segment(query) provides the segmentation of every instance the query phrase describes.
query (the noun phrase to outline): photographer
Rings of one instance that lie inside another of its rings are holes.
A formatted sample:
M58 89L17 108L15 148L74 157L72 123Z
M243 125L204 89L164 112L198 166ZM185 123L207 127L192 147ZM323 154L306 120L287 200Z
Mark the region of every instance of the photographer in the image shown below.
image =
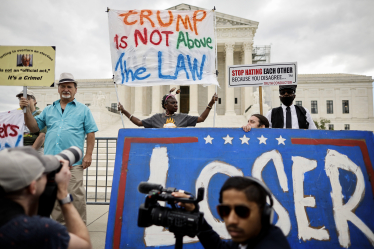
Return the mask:
M52 156L41 156L35 150L30 147L19 147L21 148L7 149L0 152L0 219L0 248L91 248L89 233L85 225L71 201L71 197L67 190L71 174L69 170L69 163L65 160L60 160L60 162ZM60 163L62 163L62 167L59 173L55 174L55 180L58 188L57 193L57 199L60 203L63 215L66 221L66 228L50 218L41 217L36 215L38 208L39 198L44 191L47 181L47 174L56 170L60 167Z
M217 211L225 223L227 229L232 238L230 241L223 241L220 237L205 220L197 236L204 248L236 248L245 249L290 248L287 239L279 228L271 224L272 211L272 203L271 194L268 188L260 181L252 177L230 177L224 184L220 191L219 205L217 207ZM194 204L186 203L177 203L188 211L192 211L196 208ZM176 197L188 198L188 195L175 191L172 195ZM266 204L266 199L267 195L271 201L271 205Z

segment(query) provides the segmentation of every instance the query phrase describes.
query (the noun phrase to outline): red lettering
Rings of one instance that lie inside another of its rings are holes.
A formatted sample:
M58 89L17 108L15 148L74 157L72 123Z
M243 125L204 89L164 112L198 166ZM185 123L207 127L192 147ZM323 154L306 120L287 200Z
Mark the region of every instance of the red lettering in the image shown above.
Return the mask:
M18 134L19 126L14 125L10 125L10 129L11 129L13 133L10 133L9 136L14 137L18 135ZM16 130L17 128L18 130Z
M18 135L19 126L10 124L3 124L3 127L0 127L0 138L5 138L9 136L14 137ZM8 131L8 127L11 131L9 134Z
M168 43L169 39L169 35L174 33L171 31L162 31L161 33L165 34L166 38L166 46L169 46L169 41Z
M120 48L125 49L127 47L127 43L126 43L125 39L127 39L127 36L122 36L121 38L121 42L119 46ZM121 44L125 43L124 44L124 45Z
M155 45L159 45L161 43L162 39L162 38L161 34L159 30L155 30L151 33L150 38L150 42ZM159 41L158 42L154 42L152 38L155 33L157 33L159 37Z
M114 41L116 45L117 51L120 48L125 49L127 47L127 43L126 43L125 39L127 39L127 36L123 36L121 37L121 41L119 45L118 40L118 35L116 34L115 38L114 36Z
M139 30L135 30L134 35L136 47L138 46L138 36L139 38L144 45L148 44L147 43L147 30L148 29L144 28L144 37L142 34Z

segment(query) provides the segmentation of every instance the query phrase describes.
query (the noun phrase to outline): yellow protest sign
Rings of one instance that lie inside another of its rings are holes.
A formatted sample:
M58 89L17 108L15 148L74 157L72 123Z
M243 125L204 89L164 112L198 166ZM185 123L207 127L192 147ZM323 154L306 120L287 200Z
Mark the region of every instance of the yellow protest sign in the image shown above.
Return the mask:
M50 86L54 83L55 77L55 46L0 46L0 85L15 86Z

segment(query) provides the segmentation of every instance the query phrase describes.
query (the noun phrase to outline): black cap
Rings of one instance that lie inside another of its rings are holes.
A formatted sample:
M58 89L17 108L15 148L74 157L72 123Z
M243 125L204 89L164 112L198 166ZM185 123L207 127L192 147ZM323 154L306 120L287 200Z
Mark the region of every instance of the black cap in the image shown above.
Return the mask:
M295 91L296 92L297 85L279 85L279 91L285 89L291 89Z

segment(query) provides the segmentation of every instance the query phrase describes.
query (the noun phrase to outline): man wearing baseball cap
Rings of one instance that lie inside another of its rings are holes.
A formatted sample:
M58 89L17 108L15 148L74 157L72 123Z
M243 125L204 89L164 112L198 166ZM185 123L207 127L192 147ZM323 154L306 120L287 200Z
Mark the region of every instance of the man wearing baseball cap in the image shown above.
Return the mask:
M83 152L85 139L87 135L87 145L86 152L83 159L74 164L71 170L72 177L69 183L68 191L73 197L73 204L86 224L86 207L85 190L83 184L83 170L91 165L92 160L92 156L95 140L95 132L98 131L95 121L89 108L75 99L75 95L77 92L77 82L72 74L68 73L61 73L58 84L58 92L61 98L45 108L40 115L34 118L32 115L28 102L21 96L20 108L27 107L27 111L24 115L26 126L33 132L38 132L47 126L48 130L46 134L44 153L46 155L55 155L72 146L78 146ZM64 219L57 201L55 207L52 213L52 218L64 224Z
M279 85L279 91L280 95L279 97L282 103L281 107L274 108L268 112L266 116L269 122L270 128L276 128L299 129L317 129L314 123L309 111L305 108L301 106L295 105L293 103L295 96L297 85Z
M44 128L40 131L35 133L31 133L29 129L25 126L24 134L23 136L24 146L31 146L41 154L43 155L44 153L44 147L45 135L47 131L47 127ZM41 112L38 107L36 107L37 102L35 96L33 92L29 90L27 90L27 101L29 102L30 110L33 116L34 117L38 116ZM20 93L15 96L20 100L23 95L23 91L20 92Z
M69 169L69 163L65 160L59 160L53 156L42 156L30 147L17 147L19 148L7 149L0 152L0 229L0 248L92 248L88 231L77 211L71 202L71 198L67 199L68 193L67 187L71 176ZM47 181L47 174L58 169L62 163L61 171L55 175L55 179L57 186L57 198L60 202L61 208L66 221L66 227L49 218L43 217L36 215L38 208L39 198L45 189Z

